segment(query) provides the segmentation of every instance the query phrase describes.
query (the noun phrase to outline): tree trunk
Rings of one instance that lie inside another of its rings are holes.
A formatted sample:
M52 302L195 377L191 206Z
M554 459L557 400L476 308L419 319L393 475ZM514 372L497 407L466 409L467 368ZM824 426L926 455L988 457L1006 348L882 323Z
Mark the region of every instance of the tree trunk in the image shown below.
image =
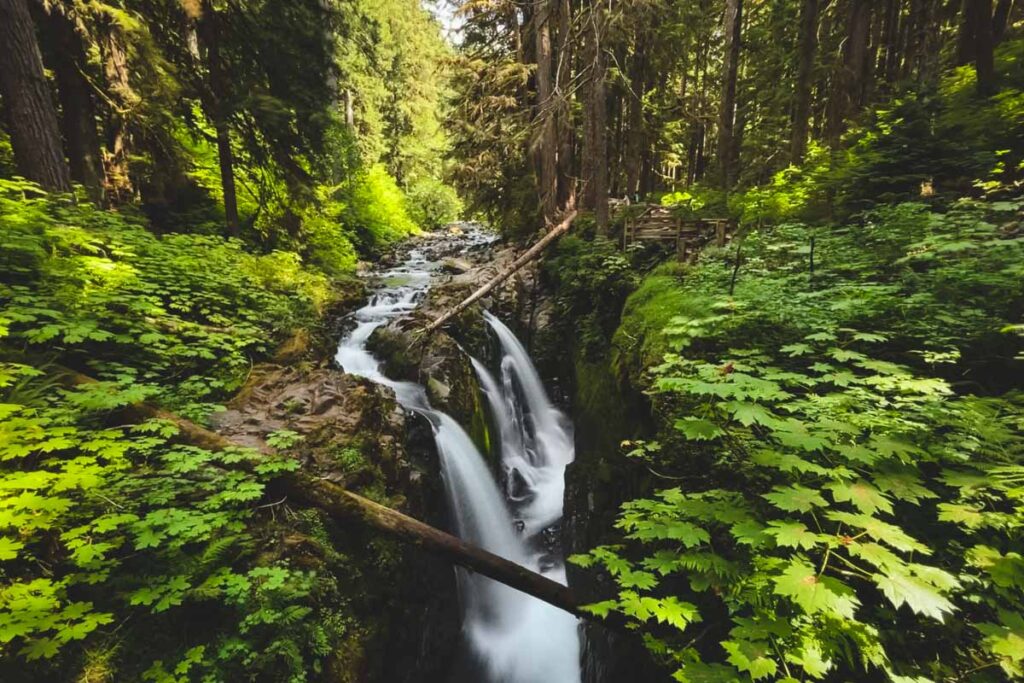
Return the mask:
M972 22L974 31L974 60L977 78L977 93L984 98L990 96L995 93L994 49L992 0L966 0L968 4L968 13L973 16Z
M37 182L45 189L55 191L69 191L71 187L70 172L62 150L59 126L50 88L44 74L42 60L34 26L26 0L0 0L0 91L8 119L8 128L18 170L25 178Z
M603 12L600 2L593 2L588 10L585 32L585 62L590 71L585 107L583 156L584 164L584 208L593 211L599 234L606 235L609 227L608 192L607 102L605 84L607 61L603 45Z
M838 70L832 90L827 127L827 137L832 147L837 146L842 133L851 115L864 105L866 62L871 15L871 7L870 0L852 0L847 39L844 46L843 62Z
M798 166L804 159L806 152L810 118L812 82L817 40L818 18L818 0L804 0L800 20L797 76L793 124L791 139L791 161Z
M534 143L538 176L538 187L542 214L545 221L552 221L556 213L558 191L557 184L557 134L555 122L556 110L553 94L552 72L551 17L551 7L553 0L540 0L536 7L536 12L533 18L535 39L536 65L535 81L536 87L536 115L534 121L536 129L536 138Z
M735 178L735 165L734 133L736 110L736 99L737 79L740 51L742 16L742 0L726 0L723 29L725 37L723 65L723 89L719 116L718 151L722 188L727 191L731 188Z
M887 85L893 84L898 74L899 54L898 49L900 0L886 0L884 18L884 25L882 34L881 49L878 65L878 79Z
M107 83L110 101L110 111L108 119L106 137L107 149L104 159L107 195L109 201L121 203L131 198L133 191L129 166L131 140L128 123L128 115L137 99L137 95L132 91L127 63L127 57L120 28L111 20L105 27L101 41L104 75Z
M636 38L637 42L636 49L632 55L629 68L630 78L627 96L629 105L628 112L628 121L625 132L625 157L624 161L626 182L625 194L631 197L636 197L640 189L641 166L645 135L644 124L643 99L645 92L644 76L646 47L643 36L645 32L642 27L638 27Z
M571 82L574 65L573 35L571 30L572 20L570 4L569 0L559 0L558 9L558 40L557 61L555 71L555 90L557 101L556 131L558 140L557 161L557 207L561 209L569 204L575 194L574 167L575 134L572 115L572 99Z
M208 90L204 98L204 107L215 128L227 231L230 236L237 237L240 233L237 199L233 170L234 162L228 123L229 115L226 103L227 81L220 55L218 17L211 0L204 0L202 16L199 23L199 36L206 50L206 64L209 74Z
M1013 5L1013 0L999 0L996 6L992 21L993 31L993 43L998 46L1003 39Z
M47 12L39 5L36 15L45 34L46 60L51 65L56 78L61 111L61 126L72 179L82 184L94 202L99 203L103 200L103 171L95 108L91 87L84 74L86 59L82 38L71 19L63 13L61 6L52 4Z

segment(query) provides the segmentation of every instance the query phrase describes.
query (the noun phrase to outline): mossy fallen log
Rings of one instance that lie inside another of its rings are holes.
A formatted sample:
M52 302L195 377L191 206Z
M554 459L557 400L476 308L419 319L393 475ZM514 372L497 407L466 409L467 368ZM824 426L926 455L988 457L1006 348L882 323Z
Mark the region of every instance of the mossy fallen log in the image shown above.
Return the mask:
M616 628L619 623L602 620L581 609L581 603L570 588L551 579L424 523L403 513L379 504L329 481L301 472L292 472L277 476L273 483L274 490L283 493L290 499L322 510L333 517L358 522L430 552L450 562L490 578L582 618L596 620ZM135 420L157 419L169 421L177 426L180 439L192 445L211 450L219 450L237 445L221 435L180 416L147 403L136 403L124 409L127 416ZM92 384L98 380L65 368L61 373L65 383L72 385Z
M451 319L462 312L543 252L546 247L569 230L577 214L575 208L570 208L561 221L511 264L455 306L445 312L423 329L424 335L430 335Z

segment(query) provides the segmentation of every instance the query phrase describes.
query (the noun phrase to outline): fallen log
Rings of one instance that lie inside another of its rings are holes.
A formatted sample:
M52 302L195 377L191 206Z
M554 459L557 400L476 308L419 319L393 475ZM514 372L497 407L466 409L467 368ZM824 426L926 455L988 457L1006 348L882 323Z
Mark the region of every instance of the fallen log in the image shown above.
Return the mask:
M320 509L333 517L354 520L404 541L409 542L446 560L511 587L579 617L603 623L617 629L622 627L618 620L601 619L581 609L581 604L570 588L540 574L435 528L405 514L377 503L326 480L302 472L293 472L278 476L274 481L275 488L290 498ZM175 414L146 403L136 403L125 410L134 419L158 419L170 421L178 427L180 438L193 445L210 450L220 450L237 445L221 435ZM67 384L76 385L97 383L95 379L69 369L63 369L62 374Z
M577 214L576 209L570 209L560 223L547 232L544 236L522 254L510 265L451 309L441 315L422 330L425 335L431 334L451 319L461 313L536 257L550 244L569 230Z

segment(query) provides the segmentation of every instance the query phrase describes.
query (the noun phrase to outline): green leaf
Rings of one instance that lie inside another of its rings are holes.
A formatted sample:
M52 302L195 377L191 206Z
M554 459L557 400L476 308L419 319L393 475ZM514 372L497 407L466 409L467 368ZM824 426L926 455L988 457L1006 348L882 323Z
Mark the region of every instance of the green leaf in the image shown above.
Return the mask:
M976 507L965 504L942 503L937 506L939 513L937 518L941 521L946 521L958 524L971 530L980 528L986 524L986 518L984 513Z
M691 662L684 665L673 674L673 678L680 683L736 683L740 678L740 673L732 667L720 664L706 664L702 662Z
M0 536L0 561L4 561L16 559L18 555L17 551L24 548L24 543L5 536Z
M616 579L620 586L626 588L631 588L650 589L655 587L658 582L656 576L648 572L637 570L628 570L620 573Z
M977 625L978 630L986 636L983 641L984 648L1000 659L1000 663L1004 671L1011 677L1018 677L1023 673L1021 664L1024 663L1024 615L1006 610L999 610L999 616L1000 624L986 623L981 623Z
M817 507L827 507L827 502L818 491L794 484L788 487L776 486L772 492L762 496L778 508L788 512L808 512Z
M805 641L800 649L796 651L791 651L787 653L786 658L789 662L799 665L810 677L817 679L823 678L832 667L832 663L831 659L826 660L819 646L813 642L809 643Z
M724 405L733 415L736 420L745 426L749 427L757 424L765 426L770 426L778 422L777 418L768 410L764 407L758 404L750 402L730 401Z
M688 602L679 601L676 597L670 596L665 598L655 600L656 604L652 606L651 611L659 623L667 623L683 631L691 623L700 619L699 612L696 606Z
M880 491L863 480L855 482L838 482L827 484L825 488L831 490L833 499L838 503L850 502L861 512L869 515L879 510L890 514L893 509L891 503Z
M725 434L724 430L714 423L700 418L687 417L677 420L674 424L675 429L683 433L687 439L700 441L715 439Z
M726 660L740 671L749 673L752 680L756 680L773 675L777 669L777 662L769 656L772 652L769 644L761 641L733 640L728 640L721 643L722 646L729 654Z
M774 578L775 594L790 598L808 614L815 614L821 612L846 619L853 619L855 610L860 603L851 588L831 577L819 576L811 565L799 558L788 563L786 569Z
M782 547L801 548L808 551L827 537L809 531L805 524L799 522L774 520L769 523L769 527L764 533L774 536L777 544Z
M930 617L942 622L945 614L951 614L955 609L952 603L931 583L919 575L913 575L907 572L892 568L885 574L876 574L873 578L875 583L892 604L898 608L905 603L915 612Z
M581 609L587 612L595 615L601 618L606 618L613 610L617 609L619 602L616 600L606 600L604 601L581 606Z
M49 659L56 655L59 649L60 645L58 641L52 638L45 637L43 638L37 638L28 640L25 646L18 653L25 656L30 661L43 658Z
M790 356L798 356L807 355L813 352L813 349L810 345L801 343L795 343L780 347L780 351Z
M914 551L928 555L932 552L930 548L907 534L901 528L865 514L855 514L837 511L830 511L825 515L831 520L863 530L865 534L876 540L881 541L899 550L907 552Z
M887 472L874 477L873 482L879 489L888 493L897 499L917 504L924 499L933 499L939 496L922 485L918 476L912 472Z

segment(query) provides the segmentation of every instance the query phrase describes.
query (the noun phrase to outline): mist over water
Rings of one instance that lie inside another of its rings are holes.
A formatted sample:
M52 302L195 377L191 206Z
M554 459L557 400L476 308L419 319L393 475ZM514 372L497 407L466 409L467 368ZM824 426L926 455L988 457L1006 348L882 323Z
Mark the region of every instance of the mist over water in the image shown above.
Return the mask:
M400 405L424 416L430 422L440 458L441 472L456 532L463 539L565 584L564 562L555 531L561 519L565 466L574 458L572 426L562 413L552 406L528 353L508 327L487 312L484 316L502 348L498 381L482 363L471 358L496 430L497 459L501 462L501 487L469 436L454 419L430 406L424 388L415 383L390 380L380 371L380 362L365 346L374 329L413 310L431 282L433 266L415 249L404 263L382 274L383 285L354 316L357 326L340 342L335 359L345 371L392 388ZM577 619L568 613L483 576L457 569L465 639L485 678L479 683L580 683L580 639Z

